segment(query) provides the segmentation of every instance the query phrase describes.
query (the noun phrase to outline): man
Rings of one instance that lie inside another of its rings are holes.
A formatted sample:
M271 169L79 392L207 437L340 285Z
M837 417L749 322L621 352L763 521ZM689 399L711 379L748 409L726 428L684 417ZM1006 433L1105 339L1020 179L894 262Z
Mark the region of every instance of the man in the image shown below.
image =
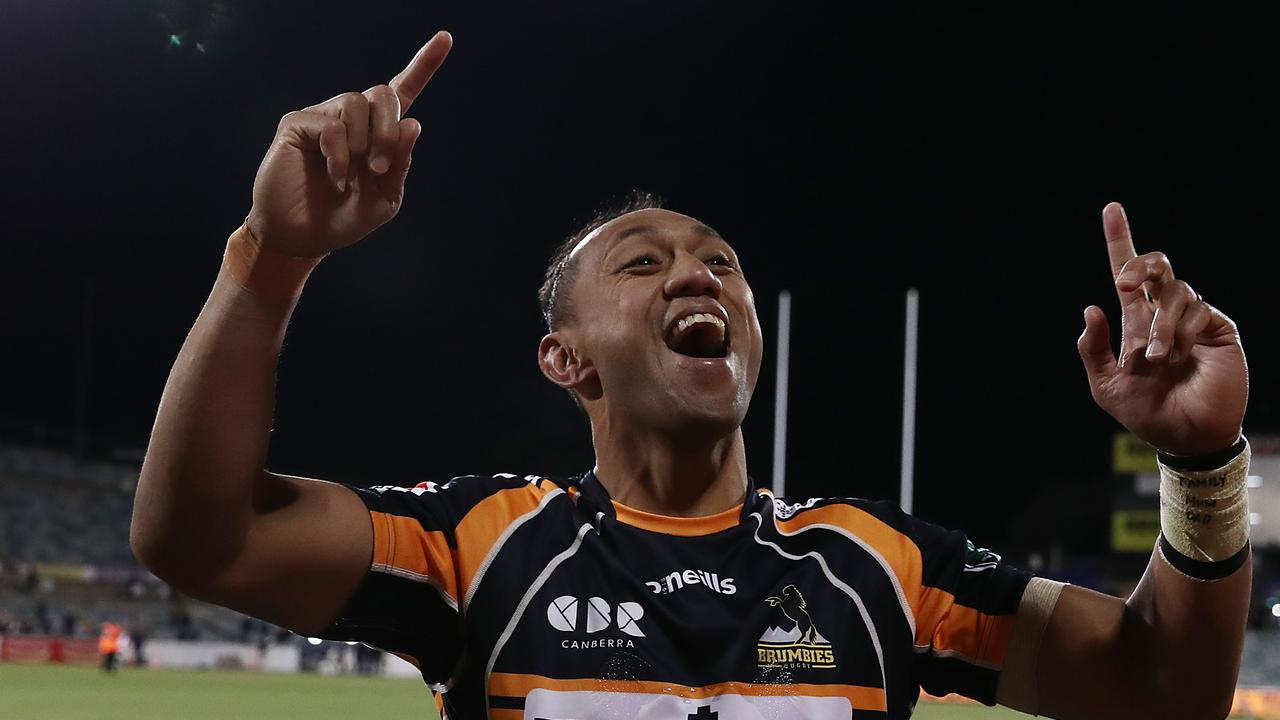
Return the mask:
M649 204L599 218L557 252L540 295L549 328L537 351L544 376L574 395L590 419L597 461L593 470L570 480L508 475L459 478L447 484L359 489L265 471L277 355L290 314L310 270L329 252L358 241L397 213L420 124L404 115L452 47L450 35L439 32L389 84L343 95L284 117L255 181L252 211L229 241L222 271L171 372L139 484L131 539L138 558L180 590L307 634L366 641L415 661L450 718L906 718L922 687L1063 718L1211 718L1227 714L1239 661L1250 576L1243 487L1248 455L1241 431L1248 375L1235 326L1178 279L1161 253L1136 256L1120 206L1104 209L1103 229L1124 317L1120 360L1112 354L1105 313L1091 305L1078 345L1094 399L1124 425L1161 451L1165 488L1162 540L1137 591L1126 601L1028 576L952 533L909 517L889 504L842 498L790 503L751 485L740 428L759 373L763 342L751 292L733 248L711 226ZM987 472L1001 470L995 449Z
M98 646L103 671L109 674L115 673L117 667L123 630L120 626L108 621L103 623L100 630Z

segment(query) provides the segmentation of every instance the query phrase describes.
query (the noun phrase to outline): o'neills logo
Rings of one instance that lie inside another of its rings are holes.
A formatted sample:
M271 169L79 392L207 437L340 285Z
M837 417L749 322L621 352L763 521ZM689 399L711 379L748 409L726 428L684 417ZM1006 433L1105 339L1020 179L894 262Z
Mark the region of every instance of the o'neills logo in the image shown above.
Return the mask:
M736 593L735 579L731 577L720 578L716 573L703 570L686 569L682 571L675 571L657 580L646 582L646 586L655 594L670 594L689 586L699 585L718 593L726 595L732 595Z
M783 621L780 626L770 625L758 641L758 664L763 667L806 668L835 668L835 658L831 643L820 634L807 610L807 603L795 584L788 584L779 595L766 598L766 604L779 609Z

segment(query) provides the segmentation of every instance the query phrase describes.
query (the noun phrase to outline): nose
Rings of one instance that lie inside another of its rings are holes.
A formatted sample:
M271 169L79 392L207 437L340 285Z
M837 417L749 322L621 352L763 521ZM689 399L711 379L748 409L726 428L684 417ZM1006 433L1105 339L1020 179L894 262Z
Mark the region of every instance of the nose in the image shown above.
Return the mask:
M719 299L723 286L721 280L706 264L690 253L681 252L677 254L664 286L664 292L668 298L707 296L715 299Z

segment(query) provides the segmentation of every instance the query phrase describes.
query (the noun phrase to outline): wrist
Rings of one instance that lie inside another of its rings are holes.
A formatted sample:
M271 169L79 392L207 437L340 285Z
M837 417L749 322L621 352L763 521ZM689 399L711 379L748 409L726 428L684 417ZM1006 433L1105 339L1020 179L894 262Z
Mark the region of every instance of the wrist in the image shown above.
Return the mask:
M1248 512L1247 479L1250 457L1247 441L1242 437L1228 449L1199 456L1172 456L1161 452L1158 456L1160 475L1161 534L1157 551L1175 570L1195 580L1208 581L1221 579L1235 572L1248 558L1250 521Z
M247 220L229 236L223 260L223 266L233 280L245 290L260 298L273 301L291 301L298 297L311 273L324 257L301 257L284 254L263 245L259 239L250 229Z

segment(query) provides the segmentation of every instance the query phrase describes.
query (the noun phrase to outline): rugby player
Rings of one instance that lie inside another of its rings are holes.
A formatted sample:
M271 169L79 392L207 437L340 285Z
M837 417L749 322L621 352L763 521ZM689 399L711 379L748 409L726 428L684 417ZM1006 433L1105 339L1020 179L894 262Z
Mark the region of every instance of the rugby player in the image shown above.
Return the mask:
M1236 326L1176 276L1162 253L1135 254L1123 210L1114 203L1103 210L1103 230L1122 313L1123 341L1115 357L1104 311L1090 305L1078 346L1093 397L1103 409L1160 452L1163 532L1139 588L1126 600L1028 575L954 533L917 520L888 503L845 498L791 502L751 483L740 428L759 373L763 342L751 291L733 247L709 225L651 205L601 217L559 248L540 294L548 328L536 358L546 378L573 394L591 421L595 467L572 479L503 474L407 487L356 488L264 470L273 408L274 375L287 322L309 272L331 251L356 243L398 213L420 123L405 115L449 52L453 38L441 31L387 84L345 94L284 116L254 182L252 211L229 240L221 271L167 381L137 492L131 544L142 563L180 590L309 635L358 640L398 653L418 666L448 718L906 718L924 687L1059 718L1221 718L1228 713L1239 663L1251 574L1243 487L1249 452L1242 434L1248 374ZM994 446L985 473L1006 471Z

